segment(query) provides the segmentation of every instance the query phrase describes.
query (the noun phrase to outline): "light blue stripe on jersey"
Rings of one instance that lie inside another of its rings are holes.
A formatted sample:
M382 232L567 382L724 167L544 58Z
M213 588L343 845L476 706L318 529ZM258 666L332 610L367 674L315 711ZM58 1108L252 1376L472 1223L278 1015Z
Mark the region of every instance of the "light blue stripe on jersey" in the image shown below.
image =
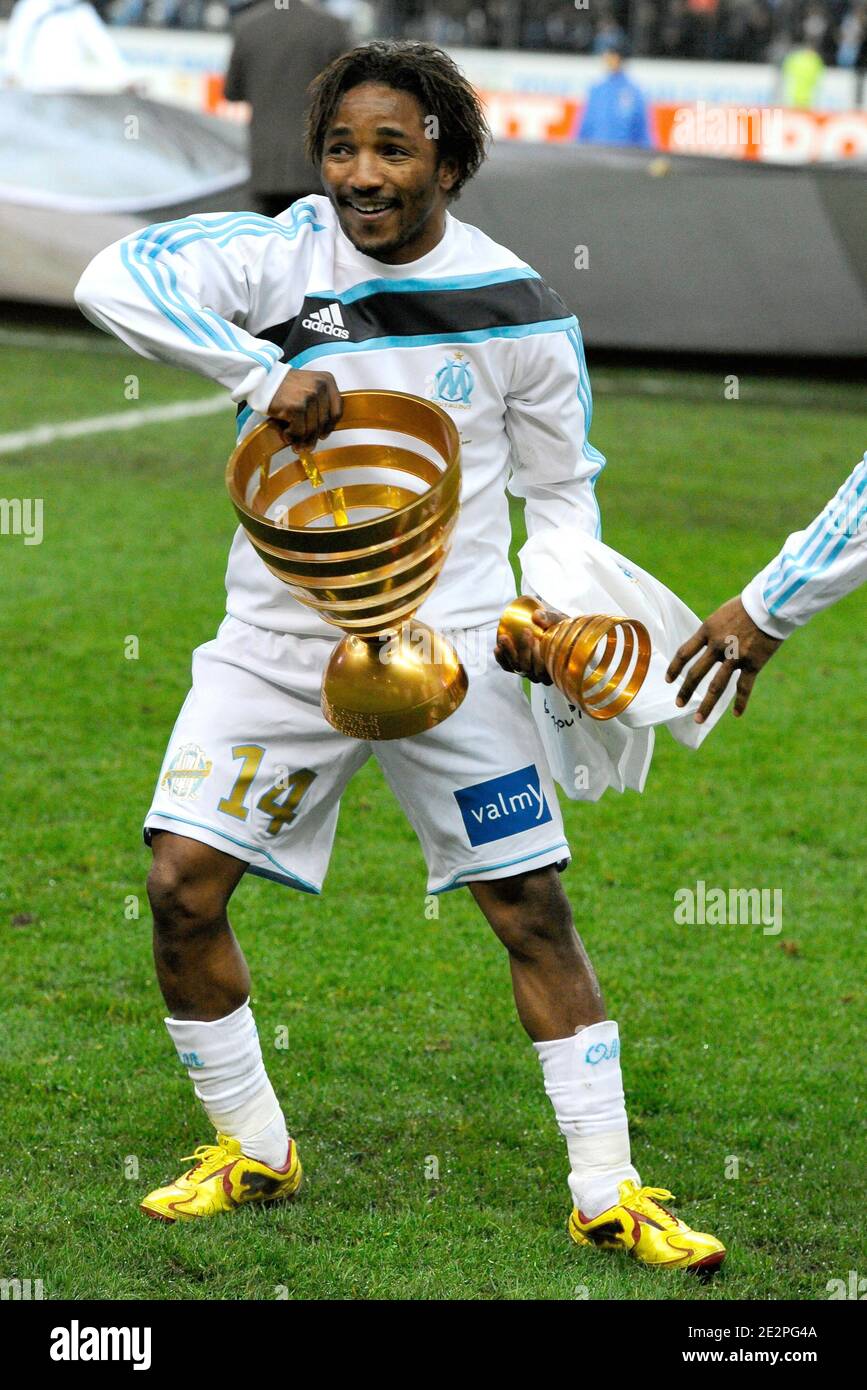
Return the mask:
M579 380L578 394L583 406L585 417L585 434L588 434L592 423L592 395L580 331L577 325L574 329L569 330L569 337L578 360Z
M791 569L794 564L803 557L826 527L829 521L836 518L840 510L848 510L853 497L862 495L864 489L857 486L867 470L867 453L832 500L811 525L799 550L792 556L782 555L775 570L769 577L766 584L766 592L785 581L785 568ZM829 532L827 539L832 538Z
M787 578L791 582L767 605L769 613L777 613L806 585L828 571L837 557L853 537L847 532L843 533L829 551L825 550L820 563L808 567L800 566L796 571L790 572ZM823 545L827 545L828 538L824 538ZM793 579L793 573L797 573L798 577Z
M229 322L210 309L197 309L182 293L173 269L156 259L162 253L173 255L194 240L209 240L221 247L240 235L259 236L276 234L287 240L294 241L303 225L310 225L315 232L325 227L315 221L315 210L311 204L293 204L293 219L290 227L254 213L229 214L206 222L202 218L192 217L165 223L152 224L122 248L122 261L151 302L197 346L209 347L208 338L215 346L239 352L269 370L281 359L280 347L263 343L261 350L255 351L242 345ZM199 329L198 333L179 319L173 309L185 315ZM149 287L144 278L144 272L149 272L151 283ZM164 270L168 278L168 287L161 275ZM139 269L133 269L133 259Z
M840 515L867 491L867 459L858 466L834 499L813 524L799 550L793 556L783 556L769 576L764 587L763 598L769 612L775 612L809 581L825 571L855 533L846 529L837 544L833 544L838 535L837 529L830 529Z
M768 606L768 612L772 614L779 613L780 609L806 584L817 577L828 569L841 550L845 547L849 537L844 535L823 558L822 563L814 567L802 570L797 580L781 593Z
M153 259L145 260L142 250L147 244L142 236L134 244L124 243L121 249L122 262L157 309L180 329L197 346L208 348L211 344L218 348L239 351L269 371L279 357L279 351L274 355L243 348L230 334L229 325L217 315L213 316L223 331L221 337L207 321L203 312L198 311L182 294L173 268ZM198 332L180 320L173 309L185 315L198 328ZM144 277L149 274L149 283Z
M138 269L130 262L130 247L124 242L119 249L122 263L136 282L144 295L150 300L161 314L171 322L188 338L195 344L199 346L207 346L201 342L198 335L192 331L188 325L182 322L165 302L160 300L150 285L146 282Z
M213 240L221 245L234 236L251 235L263 236L269 231L268 220L255 213L231 213L206 224L201 218L191 217L172 222L156 222L139 234L132 251L133 258L145 271L149 271L158 296L163 297L164 304L172 304L197 324L207 338L192 338L199 346L208 347L207 337L217 346L241 353L269 371L279 359L279 348L274 352L266 345L260 353L242 345L226 320L209 309L200 310L184 296L171 266L157 260L159 253L173 254L192 239ZM192 234L170 244L170 237L182 228L193 228ZM172 294L160 276L167 273ZM205 319L210 318L217 327L217 335ZM157 307L161 307L160 300L156 300Z
M207 338L218 348L226 347L249 357L255 362L269 370L279 358L279 349L271 351L269 345L264 345L260 352L242 346L227 321L209 309L200 309L189 301L182 293L173 267L156 259L160 247L147 239L147 229L140 236L133 247L132 256L145 272L149 272L155 289L162 302L168 305L173 304L200 328L205 337L196 339L197 345L208 347ZM208 323L207 318L213 320L217 331ZM235 235L244 233L242 228L235 231ZM168 280L168 289L163 278L164 273Z
M832 534L825 530L834 513L838 504L847 500L860 469L856 468L852 475L809 528L799 550L792 555L781 555L775 568L766 581L765 593L769 598L774 588L778 588L787 581L788 574L816 543L817 539L827 541L832 540Z
M567 335L575 352L578 364L578 386L577 391L585 417L585 440L582 452L585 458L597 464L597 468L590 481L597 513L596 539L601 539L602 530L600 509L595 494L595 484L607 462L603 454L589 443L588 435L592 419L592 394L580 330L577 326L569 330Z
M343 292L320 290L309 292L307 297L330 302L336 300L344 306L378 293L415 292L429 292L473 289L495 284L511 282L519 279L540 278L537 272L528 267L511 267L501 270L440 279L407 278L402 280L378 279L360 283Z
M522 337L565 329L576 320L572 318L546 321L524 325L509 325L473 330L414 335L390 335L355 343L349 342L323 343L304 350L291 359L289 365L295 368L300 367L313 358L353 352L382 350L397 347L405 348L434 346L460 342L481 342L495 338Z
M292 222L288 226L273 219L251 212L232 213L205 221L204 217L189 216L185 218L156 224L144 230L145 234L162 227L163 233L154 239L155 245L160 249L164 244L169 252L174 253L182 249L190 241L203 238L214 240L221 244L239 234L238 225L242 224L248 228L247 234L257 235L276 234L290 241L294 241L302 228L308 225L315 231L325 230L324 224L317 223L315 209L311 203L292 204ZM168 240L176 231L180 239L169 244ZM190 235L185 235L186 229L190 229Z
M856 516L856 523L851 530L844 526L842 536L836 531L826 529L830 521L836 521L841 508L848 509L856 499L861 499L867 491L867 472L859 467L828 509L818 519L795 557L787 557L777 567L766 584L763 596L769 612L775 613L810 581L825 573L855 534L858 526L867 513L859 512ZM855 486L856 479L860 474L862 480ZM771 597L775 587L777 591L776 597Z

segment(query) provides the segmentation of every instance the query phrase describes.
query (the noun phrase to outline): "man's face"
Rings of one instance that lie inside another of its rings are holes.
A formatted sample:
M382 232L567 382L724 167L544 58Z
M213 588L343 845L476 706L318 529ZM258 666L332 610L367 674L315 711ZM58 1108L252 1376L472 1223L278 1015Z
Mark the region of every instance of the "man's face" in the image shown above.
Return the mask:
M432 250L443 234L446 194L458 178L453 160L438 164L438 143L426 133L424 114L415 96L382 84L367 82L346 91L326 132L320 173L325 191L335 207L342 230L359 251L384 262L398 264L414 260Z

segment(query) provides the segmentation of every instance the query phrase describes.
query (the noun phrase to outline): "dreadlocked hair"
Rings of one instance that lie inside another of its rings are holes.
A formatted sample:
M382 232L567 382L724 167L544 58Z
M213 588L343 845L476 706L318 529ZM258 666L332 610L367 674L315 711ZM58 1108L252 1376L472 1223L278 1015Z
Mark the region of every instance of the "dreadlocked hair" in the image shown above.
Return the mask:
M365 82L378 82L416 97L426 120L434 116L439 161L452 159L458 168L458 176L447 196L450 201L458 197L463 186L477 171L487 156L487 145L492 135L476 92L449 55L432 44L414 41L374 41L341 54L320 72L307 89L310 101L305 124L304 140L306 157L318 168L323 156L326 133L345 92Z

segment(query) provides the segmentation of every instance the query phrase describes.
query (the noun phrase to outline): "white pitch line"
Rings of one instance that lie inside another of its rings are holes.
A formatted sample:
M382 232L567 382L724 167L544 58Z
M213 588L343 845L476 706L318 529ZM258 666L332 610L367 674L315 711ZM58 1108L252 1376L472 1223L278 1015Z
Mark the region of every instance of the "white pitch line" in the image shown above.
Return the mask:
M193 401L175 403L163 406L129 410L125 412L100 416L52 425L39 426L29 430L0 435L0 454L15 453L29 448L52 443L57 440L74 438L93 434L134 429L151 424L208 415L235 408L235 404L227 394Z

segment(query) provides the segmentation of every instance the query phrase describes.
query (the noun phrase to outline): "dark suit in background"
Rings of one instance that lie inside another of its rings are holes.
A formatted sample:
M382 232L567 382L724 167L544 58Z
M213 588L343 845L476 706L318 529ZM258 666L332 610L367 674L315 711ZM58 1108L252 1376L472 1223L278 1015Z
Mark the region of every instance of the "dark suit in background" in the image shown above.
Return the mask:
M248 101L253 109L250 130L251 185L260 213L274 217L300 196L321 191L318 175L303 153L303 131L307 86L333 58L355 45L349 25L304 0L284 0L287 8L276 8L272 0L264 0L242 10L236 25L234 43L225 83L225 96L230 101Z

